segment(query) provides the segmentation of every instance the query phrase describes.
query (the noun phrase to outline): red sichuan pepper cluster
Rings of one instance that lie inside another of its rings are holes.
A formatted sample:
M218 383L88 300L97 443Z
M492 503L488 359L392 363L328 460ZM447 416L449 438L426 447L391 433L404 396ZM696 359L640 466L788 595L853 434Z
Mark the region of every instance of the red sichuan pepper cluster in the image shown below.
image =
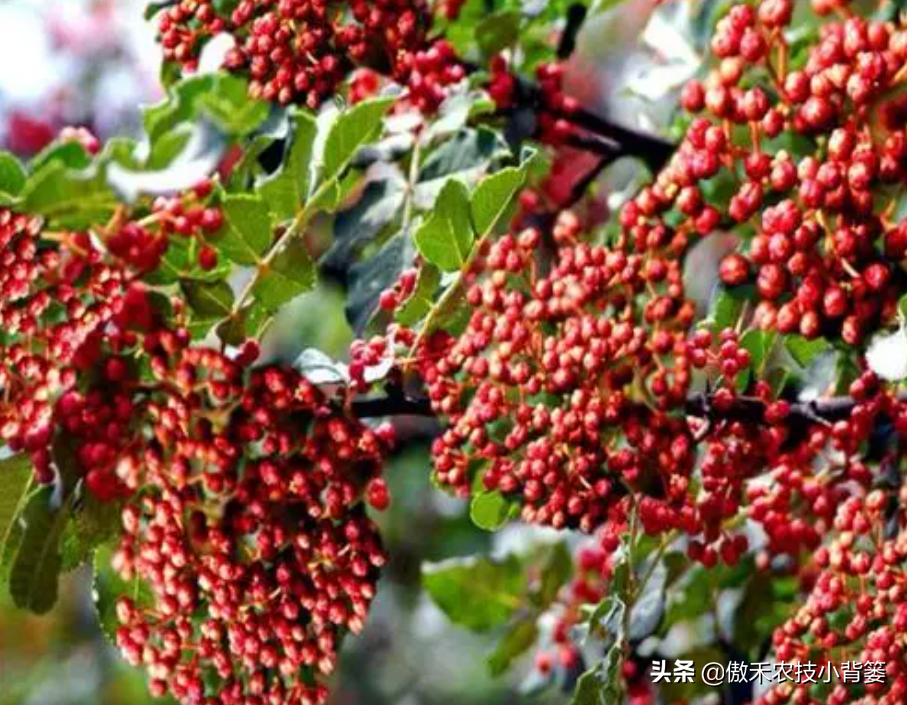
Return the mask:
M195 71L204 45L218 34L229 34L235 43L224 58L224 68L250 77L250 96L284 104L298 104L315 109L349 83L349 97L354 104L380 91L384 76L408 88L400 106L411 106L425 114L435 114L453 86L461 83L469 71L448 40L428 38L433 19L424 0L380 0L376 2L328 0L243 0L230 12L218 10L214 0L183 0L159 14L158 33L165 59L179 63L185 71ZM539 139L556 145L577 132L568 115L579 106L561 90L565 66L554 62L538 68ZM492 60L488 90L500 109L512 108L519 87L503 56ZM436 10L449 20L456 20L464 0L453 0L441 4Z
M166 59L178 62L189 71L196 68L200 53L206 42L220 33L231 34L236 44L224 59L227 69L244 72L251 78L250 91L253 96L285 104L296 103L315 108L332 95L355 66L376 67L404 82L412 71L416 52L425 47L429 12L423 0L355 0L351 2L332 0L243 0L231 12L219 11L212 0L183 0L162 13L159 20L159 36Z
M854 17L825 26L802 71L777 75L786 49L780 34L793 12L790 1L734 6L718 26L712 48L721 61L705 82L694 81L683 94L686 108L706 113L694 119L676 156L658 178L621 211L622 236L610 247L578 243L579 225L573 214L561 213L553 232L559 245L552 271L545 274L537 257L540 233L531 229L486 244L467 274L467 301L475 310L464 333L455 339L440 333L426 343L421 367L435 410L450 422L433 449L438 479L465 494L472 484L470 459L487 459L484 485L520 500L526 520L591 530L606 520L610 503L626 501L626 487L646 495L639 505L643 525L653 533L674 529L705 537L702 553L695 542L690 552L710 563L722 522L736 515L747 494L758 500L753 518L766 522L776 550L794 553L800 545L815 545L821 535L811 522L791 522L778 510L803 493L805 503L830 523L837 498L805 468L830 444L853 456L880 412L902 420L902 405L867 372L851 387L856 402L850 419L813 429L799 450L791 452L786 425L791 405L774 397L770 385L757 381L750 394L766 404L763 424L721 419L699 435L697 419L683 418L695 369L718 385L709 399L717 416L732 410L739 395L734 379L752 362L734 329L715 335L694 324L694 305L686 299L681 268L684 256L697 241L725 228L748 226L755 232L742 252L722 261L721 276L729 287L755 282L760 300L753 319L757 326L814 337L820 333L854 344L892 316L897 293L890 247L903 228L886 220L893 191L879 214L866 205L904 179L903 130L868 124L887 93L900 82L902 29ZM812 137L824 129L823 148L796 163L787 152L769 153L767 141L785 133ZM768 467L791 491L787 493L745 492L748 480ZM738 181L728 202L710 202L702 184L724 173ZM687 492L698 443L706 449L698 468L706 494L691 499ZM774 102L752 79L760 70L782 95ZM738 538L722 537L722 550L731 558L744 547ZM805 80L811 91L791 99L784 86ZM869 482L857 461L848 458L852 480ZM824 108L810 107L817 96Z
M842 15L824 25L803 66L793 70L784 32L792 20L793 0L735 5L719 23L711 44L716 63L705 80L688 84L681 104L696 115L671 163L622 210L620 235L606 246L584 243L580 218L561 212L553 231L557 252L549 272L539 255L542 233L530 227L485 244L466 273L466 298L474 312L463 334L428 336L414 353L434 410L447 424L432 451L438 481L465 496L474 485L477 459L482 461L482 485L520 504L525 521L600 533L601 551L582 559L587 582L576 584L567 616L600 593L618 537L634 515L647 535L684 534L690 557L705 564L735 563L749 547L733 521L745 515L766 529L763 567L772 555L817 551L810 600L773 638L779 660L857 659L889 662L889 682L859 695L861 704L894 705L903 701L903 537L880 535L885 495L871 491L874 473L860 458L861 449L883 415L907 432L907 411L891 390L865 370L849 388L855 405L843 419L792 432L791 406L760 380L745 392L765 406L762 419L734 419L738 378L753 365L738 332L699 329L683 283L683 258L697 241L726 229L748 233L739 250L721 262L720 278L730 288L753 284L758 298L752 321L761 328L858 344L894 316L907 246L907 227L892 220L907 168L903 103L895 95L907 76L907 32L898 25L854 17L844 0L813 1L815 11ZM88 487L102 498L130 497L116 566L125 579L138 576L152 589L152 607L124 599L118 606L120 645L129 661L149 667L153 691L195 704L321 703L342 633L360 629L383 558L377 533L362 511L362 497L387 505L379 464L390 434L369 430L291 370L252 370L254 345L234 361L213 350L191 347L185 330L164 326L137 274L156 267L170 232L191 236L218 229L219 215L202 191L164 205L150 222L120 224L102 250L85 234L42 232L39 221L5 211L0 216L3 345L1 430L10 447L32 453L39 482L53 480L52 442L61 430L75 436ZM375 66L410 88L407 100L431 113L466 72L447 43L426 41L423 5L408 0L347 4L316 0L244 1L226 17L211 2L186 0L161 14L160 31L167 56L191 69L205 40L224 30L238 39L226 66L249 74L253 96L317 107L356 66ZM573 135L573 104L561 91L561 67L540 69L540 135L555 144ZM501 109L511 108L518 86L502 58L492 64L490 91ZM762 697L762 705L817 703L807 689L782 686ZM711 380L710 408L695 417L687 412L695 375ZM387 340L359 345L353 362L360 371L385 355ZM129 356L137 351L150 357L154 383L141 383ZM805 140L816 148L803 158L777 147L782 138ZM718 200L707 186L722 177L733 184L732 196ZM385 307L399 304L416 279L411 271ZM843 629L830 625L830 616L850 609L857 616ZM843 685L826 698L831 705L855 701ZM219 675L216 693L202 683L210 668ZM409 347L417 336L402 330L395 340ZM573 652L562 636L562 661ZM203 269L217 264L200 253Z
M780 33L790 23L793 3L777 0L753 6L736 5L719 24L711 48L720 61L705 83L694 81L685 88L681 103L697 116L672 164L638 202L632 218L656 219L675 208L686 217L685 226L704 235L719 226L753 225L757 231L746 252L730 255L722 264L721 277L729 287L754 282L760 297L755 319L761 327L813 338L823 334L855 345L891 315L898 296L894 265L907 253L907 229L890 219L907 171L907 141L903 128L903 101L893 96L907 77L907 31L890 23L853 17L821 25L821 35L801 70L786 71L789 50ZM701 189L702 182L725 174L736 180L735 191L728 206L708 202ZM799 160L771 145L770 140L786 137L808 140L823 148ZM753 80L757 72L769 75L765 81Z
M848 388L853 406L835 421L791 417L793 407L760 379L735 329L712 333L697 325L683 285L682 259L699 240L731 229L744 234L738 251L721 262L720 278L728 289L753 284L758 299L750 320L758 328L858 345L892 320L903 287L900 263L907 252L907 228L893 218L907 172L903 101L896 94L907 76L907 32L895 23L854 17L846 2L818 4L819 14L840 13L840 20L824 23L801 68L789 70L790 52L783 35L794 11L790 0L735 5L719 23L711 46L717 61L705 80L691 82L683 92L682 105L696 115L671 163L621 211L622 235L605 247L583 244L578 218L563 211L553 231L558 247L549 272L539 252L540 232L516 230L483 248L466 273L466 299L474 311L463 334L438 333L424 341L419 360L434 411L448 422L432 448L437 480L464 496L480 483L519 504L525 521L614 535L626 530L631 510L649 535L686 535L689 556L707 565L737 562L749 543L732 529L743 516L763 527L767 541L756 563L766 569L772 556L817 551L818 567L827 568L826 536L844 530L843 544L853 543L841 515L870 504L877 559L870 545L853 567L837 558L834 570L853 576L889 559L900 568L899 540L881 539L876 472L862 456L875 427L889 418L900 435L907 431L907 410L894 391L865 369ZM822 615L847 605L839 578L824 576L815 590L834 589L839 597L810 598L817 622L800 616L776 633L776 648L790 660L816 660L809 644L837 644L836 657L892 662L887 685L868 688L860 703L894 703L903 700L902 649L886 620L899 609L900 597L889 592L899 579L884 577L884 587L861 585L860 618L847 635L829 636ZM515 90L501 58L492 66L492 94L506 108ZM816 703L806 688L774 688L762 703ZM710 379L709 409L688 410L694 376ZM733 411L744 395L763 404L762 418L741 419ZM812 144L808 156L797 157L777 146L788 139ZM734 185L730 197L717 198L709 185L724 177ZM852 702L853 693L840 685L827 703ZM757 374L745 392L735 382L747 369ZM813 628L816 639L793 647L794 640Z
M121 624L116 639L128 662L148 668L152 695L171 693L183 702L210 704L311 704L324 702L328 692L321 679L334 671L343 634L361 632L385 558L376 527L363 511L362 492L380 476L383 455L390 440L386 432L366 430L355 420L347 418L295 371L267 367L250 372L213 350L191 348L151 358L155 373L172 390L147 406L154 438L122 461L142 481L142 491L124 512L124 536L113 562L125 581L141 578L155 596L151 607L123 597L116 607ZM212 670L218 675L217 688L205 688L205 673Z
M107 228L93 234L45 231L40 220L6 210L1 212L0 317L5 336L0 351L0 434L11 449L31 454L37 483L62 482L68 492L80 478L100 501L124 502L122 540L113 565L125 581L145 584L141 599L124 598L117 604L117 643L129 662L148 669L151 692L196 705L322 703L328 694L322 679L333 670L344 633L361 631L384 557L376 527L364 513L364 499L383 509L389 502L381 474L382 460L393 439L389 425L371 431L349 414L344 398L328 398L293 370L276 367L252 369L258 346L249 341L233 360L216 350L192 345L188 331L180 326L181 303L174 299L175 320L167 324L139 276L157 266L170 237L191 236L220 222L219 210L197 205L211 190L205 183L184 197L157 204L145 222L124 222L120 212Z
M843 663L878 664L885 674L881 681L865 683L859 696L838 678L824 700L830 705L895 705L907 698L907 659L902 636L907 626L907 594L905 590L907 555L907 536L902 529L887 537L883 529L886 524L890 498L885 492L875 491L863 497L851 497L838 508L834 521L835 539L815 553L816 574L810 576L812 587L806 602L774 633L773 648L778 660L789 663L815 663L820 667L840 669ZM757 705L813 703L809 684L789 683L778 686L759 699ZM903 488L895 500L903 503L906 498ZM903 521L902 513L898 511L897 520Z

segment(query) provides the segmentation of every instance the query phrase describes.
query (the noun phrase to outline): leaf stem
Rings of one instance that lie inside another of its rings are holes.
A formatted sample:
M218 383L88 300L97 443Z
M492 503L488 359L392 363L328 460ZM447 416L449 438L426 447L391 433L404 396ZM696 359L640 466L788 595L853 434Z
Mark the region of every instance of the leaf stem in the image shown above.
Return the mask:
M402 232L407 233L411 226L414 210L415 191L419 176L421 152L421 141L417 135L414 142L409 171L404 214L402 224Z
M442 295L427 316L420 332L410 349L407 359L412 362L417 360L417 354L425 339L433 330L440 311L445 310L457 297L463 293L464 281L480 252L493 233L489 232L476 241L469 255L463 264L455 282L452 283Z
M307 204L298 213L292 222L272 246L268 252L256 266L256 270L237 298L230 315L229 320L235 320L249 300L262 275L266 273L273 261L288 245L292 239L304 231L312 214ZM319 202L324 196L328 189L334 186L335 182L330 179L322 183L309 200L309 204Z

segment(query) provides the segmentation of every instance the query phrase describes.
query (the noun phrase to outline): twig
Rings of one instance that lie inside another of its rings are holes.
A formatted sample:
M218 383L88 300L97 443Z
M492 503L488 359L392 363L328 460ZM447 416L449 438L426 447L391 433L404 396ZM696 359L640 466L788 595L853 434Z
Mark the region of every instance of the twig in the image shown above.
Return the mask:
M718 421L723 420L742 420L758 423L764 422L766 405L756 397L739 397L727 408L716 408L711 394L696 394L688 399L684 410L688 416ZM352 402L352 409L359 418L372 418L399 415L433 416L430 401L426 399L415 399L396 394L380 398L359 400ZM857 403L852 397L835 397L816 401L791 404L787 420L810 423L831 422L848 418ZM907 402L907 391L897 396L899 401Z
M535 107L539 113L546 112L573 124L592 134L609 141L619 147L619 156L634 156L642 159L653 172L658 172L668 161L676 150L676 145L672 142L656 136L617 124L585 108L579 108L568 111L555 111L545 105L541 88L538 84L522 76L515 76L518 89L518 101L531 107ZM600 153L601 143L586 141L576 145ZM468 62L462 62L463 67L469 72L478 72L479 67Z
M738 397L728 408L720 409L715 406L712 394L697 394L687 400L685 410L688 415L711 420L738 420L761 423L765 420L766 405L759 398L749 397ZM842 396L808 402L791 403L787 420L797 420L809 423L832 422L848 418L857 403L852 397ZM907 401L907 394L903 393L897 397L901 401Z
M587 16L587 10L585 6L578 2L570 5L567 12L566 25L561 35L557 50L557 57L562 60L569 58L573 53L576 47L578 36L582 28Z
M360 419L371 418L379 418L391 416L414 416L433 417L434 413L428 399L413 399L400 395L395 395L372 399L362 399L352 402L352 410L355 416Z
M645 161L653 172L658 172L668 161L676 150L676 145L672 142L619 125L585 109L579 109L570 113L560 113L559 116L601 137L606 138L619 144L624 155L635 156Z

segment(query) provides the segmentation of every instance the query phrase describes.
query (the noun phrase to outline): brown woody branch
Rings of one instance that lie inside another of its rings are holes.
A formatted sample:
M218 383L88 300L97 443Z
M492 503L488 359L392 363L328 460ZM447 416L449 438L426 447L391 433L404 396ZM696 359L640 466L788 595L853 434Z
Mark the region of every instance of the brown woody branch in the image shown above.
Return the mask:
M431 417L435 415L428 399L414 399L399 395L390 395L386 397L355 400L352 404L352 410L355 416L362 419L367 418L378 418L392 416L416 416Z
M559 114L560 117L573 123L594 135L619 145L619 156L634 156L642 159L653 172L659 172L675 152L676 146L673 142L619 125L585 109L580 109L574 112ZM591 148L591 144L586 148Z
M766 405L756 397L739 397L728 407L717 408L713 402L713 395L701 393L690 397L685 406L685 413L689 416L717 421L726 420L735 420L762 423L765 418ZM429 399L416 399L396 394L385 397L353 401L352 408L358 418L374 418L392 416L434 416ZM788 420L812 423L829 423L847 418L857 403L852 397L836 397L808 402L791 403ZM902 394L901 399L907 402L907 394Z
M766 406L760 399L753 397L737 397L729 408L717 408L713 402L713 395L701 393L690 397L686 402L685 411L689 416L718 421L725 420L745 421L759 423L764 422ZM856 402L850 397L837 397L809 402L791 403L788 419L792 421L803 421L811 423L833 422L848 417Z
M650 134L620 125L585 108L578 108L569 112L561 111L552 111L545 105L541 88L536 82L517 75L518 103L528 107L537 108L536 112L546 112L571 123L588 133L576 135L570 139L572 146L588 150L607 157L612 161L625 156L632 156L643 160L654 173L660 171L675 152L676 146L673 142ZM470 72L478 71L479 67L468 62L463 62L464 68Z
M557 117L573 124L590 134L585 135L581 134L574 137L575 146L599 153L606 149L613 149L613 159L625 156L634 156L642 159L653 172L659 172L675 152L676 146L673 142L650 134L620 125L585 108L578 108L569 112L551 112ZM519 91L527 101L541 107L544 102L540 85L522 78L518 78ZM596 136L598 140L588 139Z

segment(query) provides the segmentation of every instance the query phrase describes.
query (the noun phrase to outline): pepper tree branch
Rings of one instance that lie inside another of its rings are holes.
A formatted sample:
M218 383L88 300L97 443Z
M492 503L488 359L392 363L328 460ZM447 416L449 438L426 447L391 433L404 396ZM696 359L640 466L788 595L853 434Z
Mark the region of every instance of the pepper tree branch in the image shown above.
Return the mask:
M675 152L676 146L673 142L619 125L585 109L580 109L570 113L562 113L558 115L595 135L620 145L621 156L635 156L643 160L654 173L660 171Z
M653 172L659 172L675 152L676 144L660 137L620 125L585 108L580 107L570 111L551 111L547 106L543 109L557 117L573 124L590 134L578 134L572 138L573 146L601 153L605 150L614 150L614 158L625 156L635 156L644 161ZM519 76L518 81L520 92L524 99L538 107L544 104L541 87L537 84Z
M416 416L431 417L435 416L428 399L414 399L403 396L391 395L385 397L370 399L359 399L352 402L352 410L355 416L360 419L371 418L379 418L391 416Z
M756 397L737 397L729 407L719 409L715 406L713 394L695 394L687 400L684 410L687 416L717 421L726 420L736 420L760 423L764 421L766 405ZM428 399L408 397L400 394L392 394L385 397L356 400L352 404L352 409L357 418L374 418L404 415L430 417L435 415ZM857 403L853 398L842 396L808 402L791 403L788 420L810 423L839 421L848 417ZM898 398L902 401L907 401L907 393L902 393Z
M607 153L612 160L625 156L633 156L643 160L654 173L660 171L675 152L677 146L672 142L660 137L620 125L585 108L580 107L569 111L555 111L545 105L543 93L539 84L523 76L514 76L518 88L517 99L518 104L534 109L536 114L545 112L570 123L584 130L586 134L578 134L570 138L569 143L573 146L603 155ZM477 65L465 61L461 64L470 73L480 70Z
M685 406L685 411L689 416L715 420L733 420L763 422L765 417L766 405L756 397L738 397L727 409L717 409L713 402L713 395L697 394L688 399ZM840 396L806 402L790 403L789 420L811 423L822 422L830 423L848 418L858 402L848 396ZM907 402L907 393L902 393L897 396L898 401Z

